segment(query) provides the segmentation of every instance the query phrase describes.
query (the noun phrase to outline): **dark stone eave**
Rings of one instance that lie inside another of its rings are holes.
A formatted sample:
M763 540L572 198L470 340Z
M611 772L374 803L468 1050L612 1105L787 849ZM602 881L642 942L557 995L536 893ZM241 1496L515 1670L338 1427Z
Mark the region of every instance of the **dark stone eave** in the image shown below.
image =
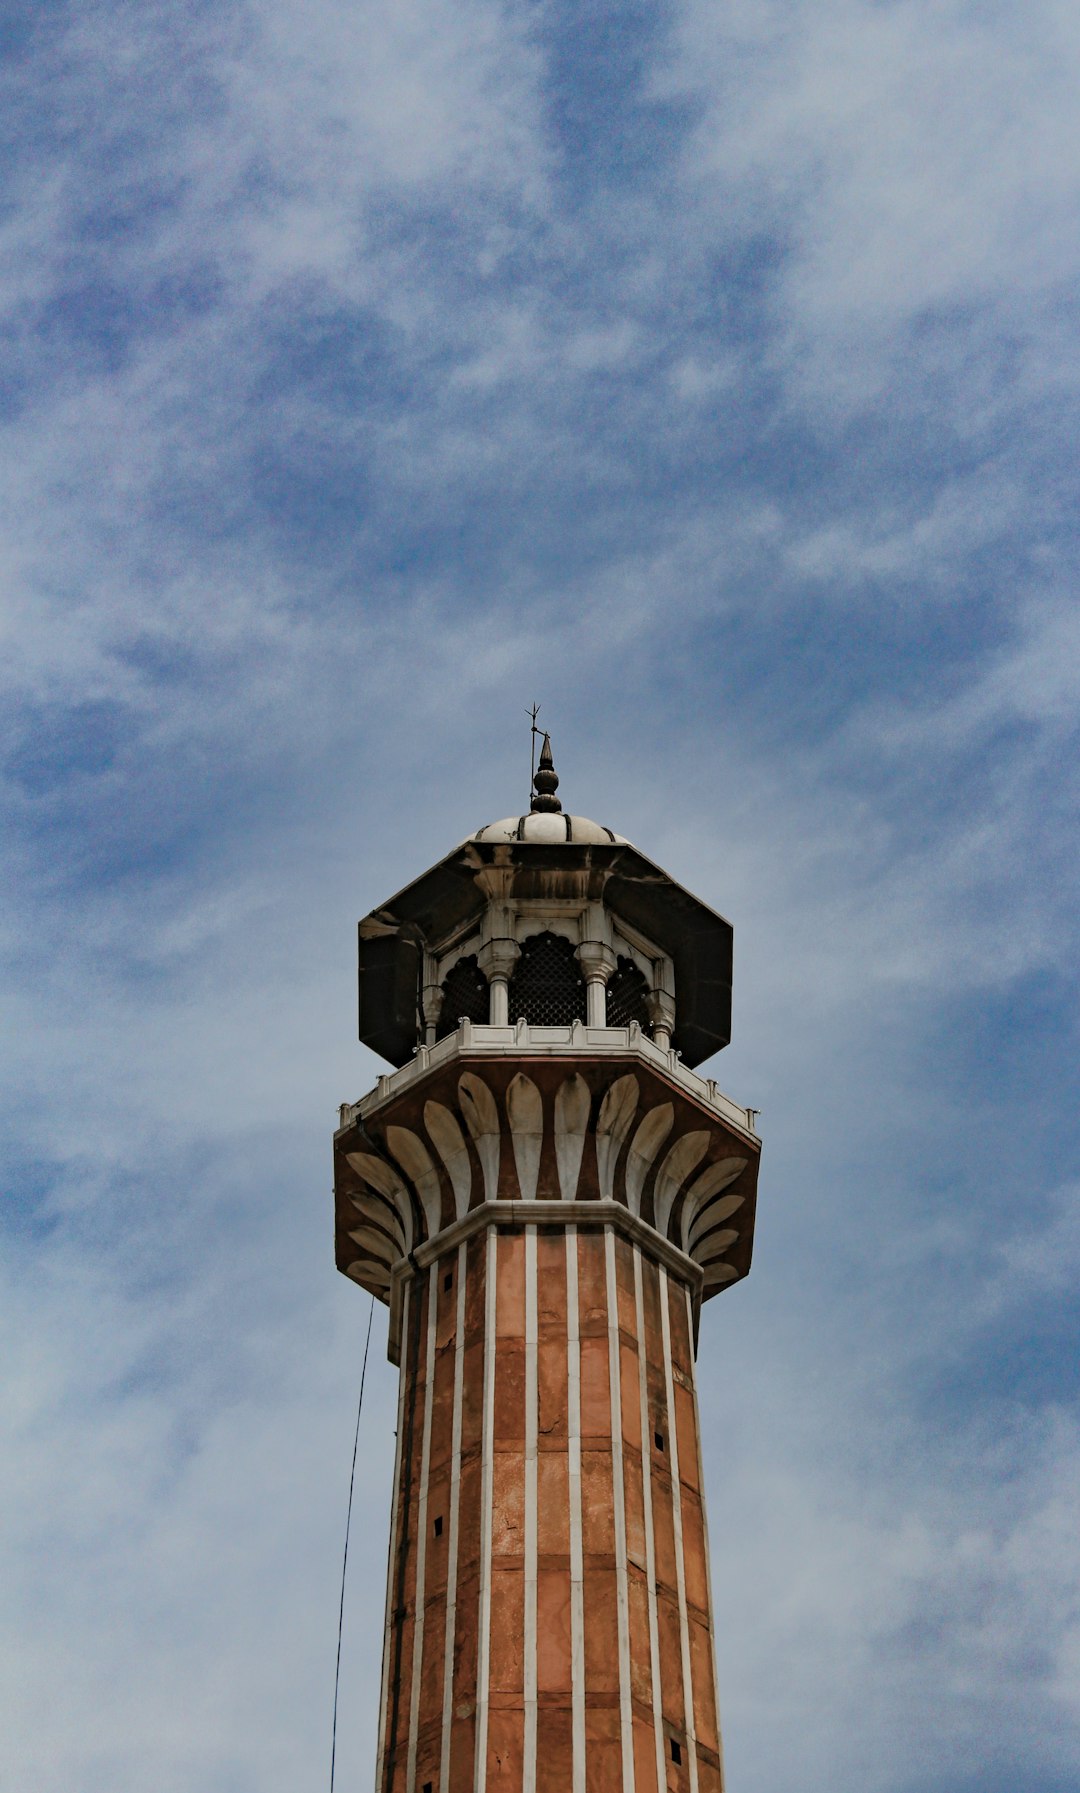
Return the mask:
M732 925L629 843L478 842L469 839L375 910L359 924L363 937L411 926L428 945L436 946L482 912L486 899L475 883L475 872L485 866L513 866L515 897L541 894L531 886L543 873L566 871L595 874L588 879L590 894L603 901L606 887L613 882L621 894L632 889L642 893L639 904L657 918L649 924L659 945L661 932L670 932L670 922L665 922L662 909L694 921L694 926L728 928ZM659 901L648 902L646 892L664 893Z
M394 1064L404 1064L416 1047L415 1018L410 1012L420 950L438 949L480 920L488 899L477 880L487 869L504 868L511 873L509 896L525 899L551 895L553 881L570 873L584 899L601 902L671 957L675 970L677 1013L673 1044L691 1067L725 1046L730 1038L732 951L732 925L629 843L478 842L469 839L360 922L361 1040Z

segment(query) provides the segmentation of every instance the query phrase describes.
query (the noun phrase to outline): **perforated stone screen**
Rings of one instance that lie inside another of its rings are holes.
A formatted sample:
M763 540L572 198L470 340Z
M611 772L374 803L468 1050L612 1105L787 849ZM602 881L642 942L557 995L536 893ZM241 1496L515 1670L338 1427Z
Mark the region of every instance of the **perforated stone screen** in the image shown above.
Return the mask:
M436 1039L442 1039L456 1030L462 1017L475 1023L486 1024L489 1014L489 987L483 974L479 969L476 956L472 955L458 960L442 984L444 998L436 1029Z
M606 1019L609 1026L625 1027L636 1021L642 1029L646 1029L648 1020L646 1006L648 987L647 979L633 961L620 955L617 960L617 966L607 985Z
M527 939L522 943L521 956L509 985L509 1018L512 1023L523 1016L531 1025L568 1026L575 1020L586 1018L586 989L570 941L551 932L545 932Z

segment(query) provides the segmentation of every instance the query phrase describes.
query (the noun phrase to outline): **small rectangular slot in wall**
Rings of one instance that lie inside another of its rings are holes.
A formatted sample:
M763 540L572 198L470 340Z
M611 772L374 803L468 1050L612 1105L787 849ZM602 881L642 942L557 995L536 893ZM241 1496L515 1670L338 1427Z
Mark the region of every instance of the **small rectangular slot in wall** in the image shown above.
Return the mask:
M682 1760L681 1746L678 1741L673 1738L671 1741L671 1757L673 1764L680 1765Z
M665 1452L665 1439L662 1432L658 1431L654 1433L654 1441L656 1449L661 1452Z
M453 1273L449 1272L444 1275L443 1286L445 1292L449 1292L453 1286Z
M437 1538L442 1536L443 1528L443 1518L441 1515L434 1518L434 1534Z

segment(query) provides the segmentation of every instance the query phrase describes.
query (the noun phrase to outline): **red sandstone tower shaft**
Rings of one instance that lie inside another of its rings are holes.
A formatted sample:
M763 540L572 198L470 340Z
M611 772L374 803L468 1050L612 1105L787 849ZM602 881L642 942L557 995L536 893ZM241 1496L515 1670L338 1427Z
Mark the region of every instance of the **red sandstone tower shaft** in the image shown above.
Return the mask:
M531 815L489 826L361 925L361 1035L402 1067L343 1115L335 1143L339 1267L391 1304L391 1356L401 1367L376 1793L657 1793L666 1788L718 1793L723 1786L694 1360L699 1303L748 1271L758 1154L751 1116L687 1067L728 1039L731 929L610 831L559 810L546 742Z

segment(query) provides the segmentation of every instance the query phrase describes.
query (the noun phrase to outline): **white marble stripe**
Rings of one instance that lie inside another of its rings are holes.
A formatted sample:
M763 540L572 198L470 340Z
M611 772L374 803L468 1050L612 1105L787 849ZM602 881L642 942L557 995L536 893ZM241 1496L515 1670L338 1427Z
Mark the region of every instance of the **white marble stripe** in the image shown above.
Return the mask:
M448 1519L446 1617L445 1630L442 1729L439 1785L445 1789L449 1783L453 1690L454 1649L456 1634L459 1517L460 1503L462 1419L464 1375L464 1335L467 1267L467 1246L464 1242L458 1247L456 1271L457 1275L453 1412L452 1425L450 1503Z
M555 1127L554 1131L557 1172L562 1200L568 1201L576 1198L592 1100L587 1084L578 1073L572 1073L560 1086L555 1099Z
M487 1232L485 1266L485 1314L481 1521L480 1577L476 1728L475 1793L485 1793L490 1692L491 1598L493 1500L494 1389L495 1385L497 1238L496 1228L492 1225Z
M568 1377L568 1451L571 1614L572 1727L572 1774L571 1793L585 1793L585 1668L583 1535L582 1526L580 1352L577 1227L568 1225L566 1233Z
M390 1652L393 1630L398 1538L400 1518L403 1435L405 1397L409 1368L407 1358L400 1367L391 1527L387 1576L387 1588L379 1715L379 1733L375 1787L381 1791L387 1744L386 1730L388 1721ZM403 1301L403 1336L407 1338L412 1291L411 1284L406 1284Z
M424 1386L425 1391L419 1493L416 1527L416 1573L412 1673L411 1677L406 1786L411 1788L415 1785L423 1653L425 1634L426 1560L427 1544L429 1476L437 1326L438 1290L438 1264L436 1260L429 1268L427 1334Z
M684 1701L684 1721L689 1760L690 1793L698 1793L698 1767L694 1716L689 1624L686 1595L676 1412L675 1405L669 1305L669 1284L666 1270L662 1265L659 1270L661 1315L668 1422L668 1445L673 1497L673 1516Z
M651 1449L651 1430L648 1394L648 1373L641 1250L636 1244L632 1247L634 1256L635 1308L638 1345L639 1384L645 1538L653 1717L657 1763L657 1784L662 1790L666 1783L666 1757L663 1718L656 1575L655 1532L652 1495Z
M614 1233L610 1227L604 1229L609 1356L609 1382L611 1417L613 1495L613 1520L615 1545L621 1734L624 1793L634 1793L635 1784L630 1651L630 1638L621 1385L621 1361Z
M505 1100L521 1200L530 1201L536 1197L544 1132L543 1100L537 1085L524 1072L518 1072L509 1085Z
M524 1495L524 1746L522 1793L535 1793L537 1768L538 1640L537 1622L538 1532L538 1312L537 1227L526 1226L524 1238L525 1264L525 1440Z
M701 1441L702 1437L695 1370L693 1377L693 1398L697 1445L698 1488L701 1501L706 1586L709 1594L709 1634L718 1750L722 1786L724 1782L723 1759L723 1743L720 1713L719 1691L710 1550ZM694 1339L693 1306L689 1289L684 1291L689 1339Z

